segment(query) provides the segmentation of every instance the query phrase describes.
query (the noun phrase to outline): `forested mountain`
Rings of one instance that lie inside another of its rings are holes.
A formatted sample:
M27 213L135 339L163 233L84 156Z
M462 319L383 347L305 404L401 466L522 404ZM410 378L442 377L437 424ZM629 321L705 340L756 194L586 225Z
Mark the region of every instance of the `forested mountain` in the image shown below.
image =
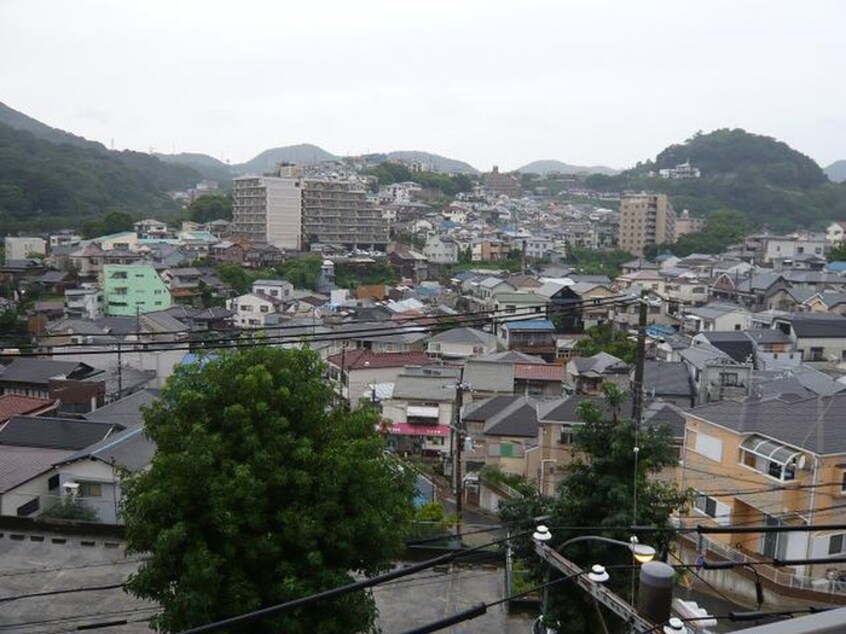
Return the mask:
M180 153L176 154L154 154L157 158L166 163L183 165L193 169L202 175L204 179L209 180L217 181L221 187L228 189L231 184L232 174L229 165L215 158L205 154L199 153Z
M106 151L105 147L100 144L47 125L37 120L11 108L0 102L0 123L5 124L17 130L26 131L41 139L57 143L68 143L82 147L90 148L94 147Z
M174 211L178 208L166 192L191 187L203 177L190 167L167 164L148 154L128 151L110 151L98 144L86 142L79 144L47 141L31 132L14 129L8 125L0 124L0 227L7 231L41 220L43 225L67 226L69 221L118 209L145 214Z
M780 141L738 129L721 129L707 134L699 133L683 143L668 147L656 157L616 176L593 175L587 178L587 186L602 191L646 190L668 193L676 210L686 208L699 215L721 210L737 210L755 228L767 227L774 230L791 230L799 228L821 228L832 219L846 216L846 185L832 184L814 161ZM658 169L670 168L687 161L701 171L701 179L671 180L658 177Z

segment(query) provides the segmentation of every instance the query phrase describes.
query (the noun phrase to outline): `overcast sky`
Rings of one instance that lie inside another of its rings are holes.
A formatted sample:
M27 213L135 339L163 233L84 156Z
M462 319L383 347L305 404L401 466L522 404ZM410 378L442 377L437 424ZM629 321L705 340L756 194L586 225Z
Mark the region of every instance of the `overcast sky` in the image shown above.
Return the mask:
M571 1L423 0L260 1L176 0L0 0L0 101L46 123L122 149L203 152L236 164L270 147L309 142L340 155L406 149L426 150L468 161L482 170L496 164L511 170L538 158L625 168L698 131L734 126L779 138L825 165L846 157L846 0Z

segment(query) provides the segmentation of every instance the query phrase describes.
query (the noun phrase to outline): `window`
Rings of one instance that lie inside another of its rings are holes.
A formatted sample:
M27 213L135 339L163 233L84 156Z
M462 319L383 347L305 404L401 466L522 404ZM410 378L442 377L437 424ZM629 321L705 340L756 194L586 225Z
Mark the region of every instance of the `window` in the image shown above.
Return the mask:
M843 471L841 477L841 493L846 493L846 471Z
M52 491L60 487L60 479L58 474L57 474L48 479L48 490Z
M824 348L820 347L811 347L810 352L809 361L825 361L824 354Z
M719 525L729 525L731 510L729 506L723 503L719 502L716 498L697 492L694 501L694 509L698 512L707 516L715 520Z
M737 373L720 373L720 382L721 386L730 387L735 387L739 385Z
M78 493L80 497L102 497L102 484L95 482L80 481Z
M828 555L835 555L840 554L844 552L844 534L840 534L832 535L829 540Z
M722 440L700 432L696 434L696 442L694 448L695 452L717 462L722 461Z
M559 444L568 445L572 445L574 438L574 431L572 427L568 426L562 426L560 430Z
M267 305L264 305L260 306L260 312L263 313L267 313L269 312L269 308Z

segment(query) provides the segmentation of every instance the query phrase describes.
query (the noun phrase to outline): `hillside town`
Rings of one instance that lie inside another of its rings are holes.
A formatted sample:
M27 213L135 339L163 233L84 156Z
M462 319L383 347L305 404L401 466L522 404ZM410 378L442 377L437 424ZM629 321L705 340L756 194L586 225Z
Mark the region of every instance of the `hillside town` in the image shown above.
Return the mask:
M682 235L702 230L702 220L674 209L667 195L632 191L600 199L575 181L565 197L523 190L517 177L494 169L439 210L431 207L418 183L402 182L373 189L365 177L323 165L306 169L282 166L275 174L235 178L232 219L174 226L152 218L135 222L131 230L85 239L71 231L5 238L5 260L0 270L3 311L20 317L26 328L4 330L0 360L0 514L20 518L47 517L68 498L83 502L97 523L121 525L121 473L146 470L156 449L144 432L143 412L180 366L194 364L239 344L311 348L320 354L339 403L348 408L377 407L387 450L424 468L446 499L494 518L500 504L517 494L507 480L529 483L540 495L553 496L572 454L584 401L606 408L605 387L611 383L627 394L621 410L643 427L669 425L678 463L655 476L692 492L691 511L674 519L677 525L831 526L842 522L846 413L846 262L827 259L843 242L846 223L833 217L825 233L753 233L718 254L672 255L672 244ZM679 537L680 556L749 562L806 558L814 563L785 567L755 565L772 605L790 605L798 600L846 603L846 530L822 528L816 531ZM600 253L614 248L632 254L613 274L585 270L569 258L575 250ZM755 595L755 581L732 569L711 582L743 600ZM305 285L290 282L290 264L309 262L313 275ZM686 164L660 178L695 178L699 171ZM237 289L224 271L245 272L246 286ZM362 283L374 269L387 277L381 283Z

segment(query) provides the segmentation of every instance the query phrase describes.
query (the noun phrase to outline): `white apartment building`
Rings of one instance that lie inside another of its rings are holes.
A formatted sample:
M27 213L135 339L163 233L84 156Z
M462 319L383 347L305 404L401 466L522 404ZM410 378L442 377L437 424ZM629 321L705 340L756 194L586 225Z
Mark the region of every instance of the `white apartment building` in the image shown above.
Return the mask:
M4 243L6 263L13 260L23 260L30 254L40 254L42 255L46 253L46 241L38 237L10 237L6 236Z
M246 176L233 179L233 233L259 243L266 243L284 250L300 250L302 246L302 188L301 171L294 167L281 167L279 176Z

